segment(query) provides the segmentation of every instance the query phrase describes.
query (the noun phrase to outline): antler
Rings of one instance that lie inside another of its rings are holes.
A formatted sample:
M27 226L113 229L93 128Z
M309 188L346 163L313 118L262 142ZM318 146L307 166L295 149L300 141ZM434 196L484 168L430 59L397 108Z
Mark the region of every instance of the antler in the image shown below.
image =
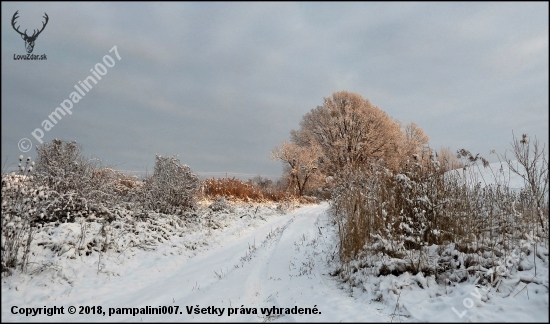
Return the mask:
M35 38L43 31L49 20L49 18L47 14L45 12L45 16L42 17L45 18L45 22L43 22L43 25L41 30L37 33L35 29L32 36L31 37L31 38Z
M49 18L47 14L45 12L45 16L42 17L45 18L45 22L43 22L43 25L40 31L34 30L34 31L32 36L28 36L26 33L27 30L23 33L19 31L19 27L18 27L15 26L16 22L15 20L20 17L18 15L17 17L18 11L15 12L12 18L12 23L11 21L12 26L20 35L30 39L34 39L43 31L49 20Z
M23 36L27 36L26 33L26 29L24 34L19 31L19 27L16 28L15 23L16 23L15 20L20 17L18 15L17 17L18 11L16 11L16 14L15 12L12 18L12 23L11 21L12 26L19 34Z

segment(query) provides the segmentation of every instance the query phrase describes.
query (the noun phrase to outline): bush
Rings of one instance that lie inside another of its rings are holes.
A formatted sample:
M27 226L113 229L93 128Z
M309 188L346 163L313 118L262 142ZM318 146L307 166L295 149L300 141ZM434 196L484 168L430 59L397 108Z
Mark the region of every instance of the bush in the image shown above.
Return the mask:
M38 153L33 183L43 187L49 203L43 207L43 216L35 221L42 222L73 222L76 217L91 217L110 221L117 217L109 211L124 202L131 202L138 199L129 193L131 188L128 188L131 178L108 168L102 168L99 159L88 159L83 156L81 147L74 141L70 142L55 139L51 142L46 143L36 148Z
M176 156L168 157L157 156L153 175L145 180L144 188L146 200L146 207L153 210L164 213L180 213L183 211L196 208L195 195L200 185L200 181L197 175L191 172L190 168L186 165L181 165L179 160Z
M109 228L109 224L118 219L132 218L143 219L156 212L178 214L195 207L195 194L200 183L198 177L190 171L189 166L181 165L175 157L164 158L157 155L154 174L143 183L114 170L100 167L100 160L86 160L82 155L82 149L75 143L56 139L37 148L38 156L36 163L27 158L26 165L21 165L23 157L20 157L20 173L2 174L2 237L1 241L2 261L1 266L2 273L10 273L17 267L25 270L30 245L38 228L45 226L56 226L61 223L78 221L84 224L91 221L99 222L103 228Z
M93 168L90 162L85 160L82 154L82 149L74 141L70 142L55 139L51 142L45 143L37 147L36 176L39 181L50 189L60 193L66 193L70 191L78 191L81 193L89 191L90 187L98 187L98 182L93 180Z

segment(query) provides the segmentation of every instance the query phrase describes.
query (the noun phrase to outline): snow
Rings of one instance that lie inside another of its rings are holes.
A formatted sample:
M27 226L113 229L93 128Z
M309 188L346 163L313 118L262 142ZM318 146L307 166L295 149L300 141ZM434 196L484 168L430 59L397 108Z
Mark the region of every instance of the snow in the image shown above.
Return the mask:
M444 285L436 283L434 277L404 273L399 276L374 276L361 266L350 269L350 280L343 282L335 273L338 254L337 230L327 213L329 206L327 202L316 205L306 205L283 214L273 206L236 206L218 211L194 226L187 224L181 233L159 243L151 251L129 246L119 252L110 250L102 254L94 251L88 256L76 256L69 250L52 251L37 245L33 246L31 264L26 274L17 273L2 279L2 320L6 322L25 321L55 322L98 321L202 321L250 322L269 321L318 321L329 322L352 321L362 322L437 321L465 322L470 321L535 321L548 322L548 249L541 245L538 250L540 258L523 259L523 271L519 271L503 280L498 288L468 279L460 284ZM79 223L66 223L42 233L58 243L77 240L81 230ZM156 309L160 306L179 306L178 314L109 314L109 308L143 308L148 306ZM64 307L64 314L27 316L12 313L13 306L43 311L51 307ZM102 306L101 314L78 314L80 306ZM285 314L286 309L292 313L295 306L317 314ZM77 314L68 314L69 305L77 307ZM197 308L207 314L196 314L190 307ZM262 309L271 313L262 314Z
M468 183L475 184L479 183L483 187L494 184L507 184L511 190L519 190L525 187L525 180L519 175L513 172L509 167L507 163L501 162L494 162L485 167L479 164L474 165L465 170L461 169L452 170L448 172L455 173L467 179ZM513 166L522 174L526 171L517 161L512 161Z

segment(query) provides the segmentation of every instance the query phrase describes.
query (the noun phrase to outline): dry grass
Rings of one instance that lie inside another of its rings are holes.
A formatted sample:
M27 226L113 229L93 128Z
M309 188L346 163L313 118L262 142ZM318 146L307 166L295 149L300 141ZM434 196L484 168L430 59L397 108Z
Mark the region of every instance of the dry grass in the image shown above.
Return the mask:
M300 196L291 190L286 189L279 185L272 183L268 185L260 185L250 180L244 181L238 179L234 178L215 178L207 179L203 182L198 195L198 200L213 201L220 196L234 202L255 202L259 203L268 202L290 202L294 204L309 204L318 202L318 198L307 196Z
M259 187L252 183L251 181L245 182L235 178L211 178L204 181L202 185L202 193L207 196L212 197L226 197L230 199L253 200L262 200L263 196Z
M543 167L539 182L519 191L512 190L509 185L495 176L494 184L485 183L489 179L478 179L475 169L489 167L486 160L478 156L474 157L467 150L460 150L466 168L446 173L437 160L419 161L408 165L398 174L393 174L383 167L374 165L367 169L342 172L339 177L339 186L334 190L332 210L338 226L340 243L340 260L346 263L366 255L380 255L407 260L407 267L402 270L415 273L420 271L437 272L440 264L429 264L427 254L429 246L436 245L441 247L440 252L449 246L461 253L470 254L468 265L479 265L490 269L499 259L515 251L528 240L536 242L548 242L548 161L540 161ZM516 157L533 147L516 147L514 153ZM531 169L538 164L530 160ZM476 164L481 159L483 166ZM546 155L539 153L539 159ZM492 170L495 175L500 171Z
M265 187L263 188L249 180L247 182L234 178L211 178L204 181L201 188L201 194L209 199L214 199L217 197L225 197L230 200L262 202L270 201L277 202L286 200L290 198L288 193L283 190L278 189L274 187Z

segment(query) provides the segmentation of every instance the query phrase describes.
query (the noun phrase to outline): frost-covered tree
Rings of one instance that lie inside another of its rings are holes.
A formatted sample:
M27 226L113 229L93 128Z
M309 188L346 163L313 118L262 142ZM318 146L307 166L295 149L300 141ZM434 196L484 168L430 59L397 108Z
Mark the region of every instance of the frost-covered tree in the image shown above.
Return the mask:
M312 110L304 116L300 124L300 129L291 132L292 142L301 147L319 147L323 154L321 164L323 171L327 174L334 174L345 168L356 168L381 159L390 167L397 167L399 163L399 149L403 136L399 124L393 120L383 111L358 94L342 91L335 93L329 97L324 99L324 104Z
M301 146L287 142L283 142L281 146L277 147L272 151L271 156L272 159L282 161L285 165L285 170L291 180L291 184L295 185L298 191L298 195L302 196L306 187L314 175L318 173L319 165L319 159L322 153L317 146Z
M414 154L431 153L429 152L425 152L425 147L427 146L429 139L428 135L415 123L410 123L405 126L403 131L402 154L406 157L410 157Z

